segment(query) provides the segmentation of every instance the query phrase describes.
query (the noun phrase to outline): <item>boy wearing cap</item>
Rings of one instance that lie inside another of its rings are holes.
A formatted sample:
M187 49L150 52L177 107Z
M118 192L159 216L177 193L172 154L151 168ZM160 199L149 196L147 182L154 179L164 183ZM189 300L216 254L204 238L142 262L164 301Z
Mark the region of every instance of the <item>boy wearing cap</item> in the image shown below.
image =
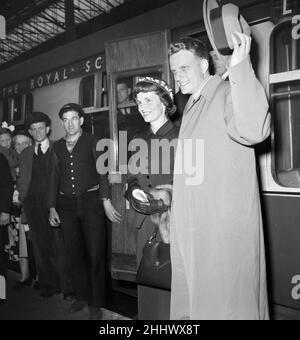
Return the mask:
M96 168L97 157L96 152L96 145L98 140L95 136L81 131L84 120L84 112L81 106L74 103L63 105L59 113L66 136L55 143L52 151L53 157L51 168L49 199L49 205L50 209L49 220L53 227L61 226L64 235L67 263L71 281L77 301L71 307L70 312L81 310L88 301L90 319L101 319L102 315L101 307L104 307L106 294L105 288L106 280L106 246L105 213L111 221L118 223L120 219L119 213L115 210L110 201L110 191L107 176L99 175Z
M39 284L42 289L40 297L49 298L58 290L58 278L56 268L56 263L54 249L54 236L53 231L49 224L47 199L48 183L50 163L50 148L51 144L49 137L51 121L47 115L41 112L32 112L29 116L27 122L28 130L34 141L33 145L23 150L20 157L20 164L18 184L19 200L23 205L30 229L30 234L32 241L34 252L35 261Z
M229 67L229 82L225 82L217 75L212 77L209 73L208 51L200 40L185 38L170 45L170 68L183 94L191 94L184 111L179 137L180 142L187 140L204 142L203 166L204 176L200 182L194 181L190 174L178 173L174 176L172 216L171 217L171 251L172 273L171 304L171 319L269 319L266 283L265 258L260 202L254 150L252 146L263 141L270 135L270 117L267 100L263 88L256 78L249 59L251 38L241 32L232 36L234 48ZM176 155L175 165L178 160L180 155Z

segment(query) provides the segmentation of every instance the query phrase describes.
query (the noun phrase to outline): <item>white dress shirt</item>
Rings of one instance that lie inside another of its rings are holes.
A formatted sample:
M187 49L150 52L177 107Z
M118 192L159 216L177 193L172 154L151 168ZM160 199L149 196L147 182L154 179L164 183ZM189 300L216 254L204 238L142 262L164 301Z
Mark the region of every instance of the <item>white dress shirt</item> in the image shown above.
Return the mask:
M46 139L41 143L36 143L35 146L35 154L37 155L38 148L38 144L41 144L41 149L44 155L46 153L50 146L50 142L48 138Z

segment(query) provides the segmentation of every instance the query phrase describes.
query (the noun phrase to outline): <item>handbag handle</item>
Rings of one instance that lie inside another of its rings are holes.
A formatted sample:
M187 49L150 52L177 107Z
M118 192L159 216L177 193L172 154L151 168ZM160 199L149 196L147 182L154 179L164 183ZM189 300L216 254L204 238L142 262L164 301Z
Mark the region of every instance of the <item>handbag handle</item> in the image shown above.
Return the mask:
M148 242L148 243L152 243L154 239L155 241L157 234L159 230L159 228L160 227L156 226L151 236L150 237L149 241Z
M154 239L155 241L157 234L159 230L159 226L156 225L154 229L152 234L147 242L148 243L152 243ZM140 230L142 227L142 226L144 223L147 217L148 216L145 216L142 221L139 228Z

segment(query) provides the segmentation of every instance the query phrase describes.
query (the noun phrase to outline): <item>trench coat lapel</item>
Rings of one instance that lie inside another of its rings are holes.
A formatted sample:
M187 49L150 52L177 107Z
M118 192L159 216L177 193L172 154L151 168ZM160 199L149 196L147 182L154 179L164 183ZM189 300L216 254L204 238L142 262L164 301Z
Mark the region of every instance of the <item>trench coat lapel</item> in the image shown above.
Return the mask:
M209 106L214 96L219 85L223 82L219 76L213 76L206 84L198 98L195 101L191 96L188 101L184 110L182 122L180 131L179 138L189 138L190 134L190 126L195 124L203 113L208 111Z
M217 88L222 80L219 76L213 76L207 83L201 92L199 97L195 100L194 99L191 95L185 107L184 111L184 115L188 114L189 111L204 97L205 100L210 102L215 93Z

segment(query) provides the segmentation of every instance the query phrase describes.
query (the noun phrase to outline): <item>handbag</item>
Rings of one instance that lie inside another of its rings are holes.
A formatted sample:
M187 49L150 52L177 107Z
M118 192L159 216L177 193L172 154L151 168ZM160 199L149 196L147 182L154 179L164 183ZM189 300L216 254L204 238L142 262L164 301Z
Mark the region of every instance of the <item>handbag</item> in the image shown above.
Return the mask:
M142 285L168 290L171 290L171 270L170 249L170 245L156 240L158 230L158 226L147 243L145 245L143 249L143 254L138 268L136 280L137 284Z

